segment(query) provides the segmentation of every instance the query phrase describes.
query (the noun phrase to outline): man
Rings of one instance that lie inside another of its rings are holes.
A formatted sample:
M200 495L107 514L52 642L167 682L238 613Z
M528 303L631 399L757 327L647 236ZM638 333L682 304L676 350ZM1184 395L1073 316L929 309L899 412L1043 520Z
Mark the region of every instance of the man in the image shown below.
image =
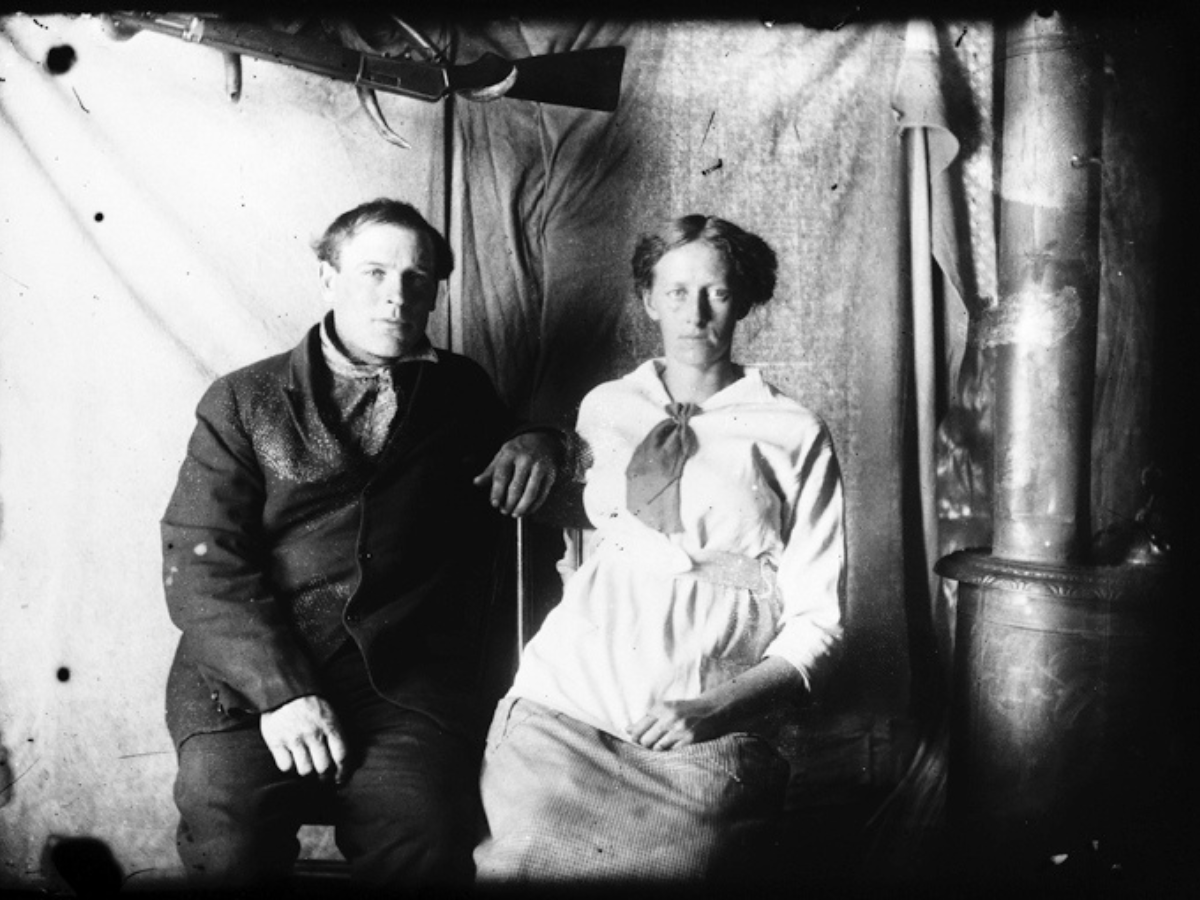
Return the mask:
M285 877L298 853L297 828L318 807L334 820L337 842L360 885L376 887L469 881L476 798L480 692L490 561L499 518L490 506L520 516L539 506L554 479L562 442L553 431L515 431L484 370L465 358L433 348L424 332L440 286L454 265L449 245L409 204L380 198L336 218L317 245L321 290L333 309L295 348L217 379L199 403L195 430L163 523L165 589L170 615L183 632L168 683L167 722L178 749L179 853L191 877L219 886L257 885Z

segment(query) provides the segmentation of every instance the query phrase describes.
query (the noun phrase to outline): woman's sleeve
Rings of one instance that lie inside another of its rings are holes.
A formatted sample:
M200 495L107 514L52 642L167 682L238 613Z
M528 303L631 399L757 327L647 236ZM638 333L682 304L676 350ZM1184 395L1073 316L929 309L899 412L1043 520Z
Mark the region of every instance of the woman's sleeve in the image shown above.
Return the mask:
M783 607L780 630L763 655L783 657L798 669L811 688L813 668L841 637L841 619L845 587L845 544L842 481L831 437L822 424L818 436L799 456L792 474L791 487L794 497L785 526L785 548L780 561L776 582Z

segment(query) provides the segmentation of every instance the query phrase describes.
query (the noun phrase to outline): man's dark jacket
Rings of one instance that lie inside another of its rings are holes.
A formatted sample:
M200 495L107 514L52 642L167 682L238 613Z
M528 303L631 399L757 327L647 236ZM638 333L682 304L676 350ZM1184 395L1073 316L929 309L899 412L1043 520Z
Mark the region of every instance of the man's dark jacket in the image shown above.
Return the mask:
M374 462L362 456L337 434L335 414L327 407L330 375L322 357L319 328L314 327L295 350L264 360L218 379L198 403L196 428L162 524L165 591L171 617L182 632L167 690L167 724L177 745L193 734L231 729L251 713L269 711L298 696L322 693L319 659L302 628L304 616L322 605L340 607L345 629L363 653L374 687L397 704L429 714L448 728L470 734L478 729L480 677L493 545L500 519L471 479L485 468L512 425L486 373L470 359L438 350L438 360L402 363L406 392L390 440Z

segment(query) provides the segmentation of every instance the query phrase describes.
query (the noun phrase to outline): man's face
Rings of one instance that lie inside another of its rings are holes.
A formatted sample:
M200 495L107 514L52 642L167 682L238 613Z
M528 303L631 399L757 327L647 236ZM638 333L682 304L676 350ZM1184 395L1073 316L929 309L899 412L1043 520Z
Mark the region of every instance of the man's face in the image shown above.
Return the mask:
M320 275L323 294L332 307L337 334L351 353L360 357L394 358L413 351L423 339L428 318L435 306L438 284L434 275L434 251L429 236L410 229L388 224L367 224L341 243L337 267L327 262L321 264Z

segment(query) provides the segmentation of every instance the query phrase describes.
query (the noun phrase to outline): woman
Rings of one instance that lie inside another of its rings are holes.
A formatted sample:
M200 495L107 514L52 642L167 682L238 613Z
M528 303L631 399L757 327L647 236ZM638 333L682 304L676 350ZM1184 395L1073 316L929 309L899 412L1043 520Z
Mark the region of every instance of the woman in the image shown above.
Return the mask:
M584 490L585 508L596 530L592 553L566 581L563 599L528 646L511 690L499 705L489 736L481 790L491 835L475 852L479 880L702 879L728 869L730 850L781 808L789 768L769 742L782 712L809 688L814 667L839 637L844 551L841 479L829 433L818 418L765 382L758 370L733 363L730 351L737 322L773 296L776 256L763 240L722 219L690 214L638 243L633 259L635 287L648 316L659 325L665 354L586 395L576 425L592 456Z

